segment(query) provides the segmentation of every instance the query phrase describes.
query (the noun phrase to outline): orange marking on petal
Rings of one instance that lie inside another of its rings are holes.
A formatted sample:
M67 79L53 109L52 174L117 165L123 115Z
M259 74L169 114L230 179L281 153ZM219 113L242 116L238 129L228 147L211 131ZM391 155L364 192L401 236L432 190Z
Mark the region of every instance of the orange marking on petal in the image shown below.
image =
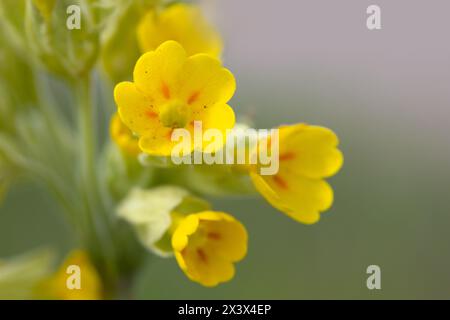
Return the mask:
M221 237L222 236L218 233L214 232L209 232L207 235L208 238L210 239L219 240Z
M280 155L279 160L282 161L287 160L291 160L295 158L296 157L295 153L291 152L290 152Z
M201 261L205 263L207 262L208 258L204 251L201 249L197 249L197 254Z
M153 119L157 117L159 115L155 112L151 111L147 111L146 113L146 117L147 115L148 117Z
M166 99L170 99L170 90L168 86L164 83L163 82L161 89L163 94Z
M172 136L174 129L173 127L172 130L171 128L167 134L167 137L170 141Z
M273 178L274 182L280 187L283 189L288 189L289 187L286 181L282 178L277 175L274 175Z
M200 93L199 91L195 91L188 99L187 103L190 104L194 103L197 100Z

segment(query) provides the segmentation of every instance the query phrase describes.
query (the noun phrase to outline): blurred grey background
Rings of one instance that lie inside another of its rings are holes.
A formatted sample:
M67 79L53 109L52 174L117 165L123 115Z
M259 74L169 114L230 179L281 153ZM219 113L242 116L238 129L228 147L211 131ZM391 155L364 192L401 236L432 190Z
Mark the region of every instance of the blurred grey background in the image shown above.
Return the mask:
M330 181L335 191L335 203L317 225L305 226L294 222L259 199L223 199L215 201L215 207L236 214L247 226L250 236L249 253L246 259L237 265L237 275L233 281L213 289L206 289L186 279L174 261L150 257L136 284L134 297L153 299L177 298L236 299L340 299L357 298L380 299L450 298L450 120L450 59L449 22L450 2L446 0L371 0L214 0L203 0L205 8L224 36L226 43L224 63L236 76L238 88L231 104L240 115L250 117L258 127L271 127L282 123L305 122L331 127L339 136L345 157L344 169ZM67 230L51 200L34 185L22 185L9 195L0 212L0 256L5 256L46 244L65 250L71 246L71 240L64 236ZM371 3L381 6L382 30L370 31L366 28L366 9ZM380 265L382 274L382 289L370 291L366 287L366 267L372 264Z

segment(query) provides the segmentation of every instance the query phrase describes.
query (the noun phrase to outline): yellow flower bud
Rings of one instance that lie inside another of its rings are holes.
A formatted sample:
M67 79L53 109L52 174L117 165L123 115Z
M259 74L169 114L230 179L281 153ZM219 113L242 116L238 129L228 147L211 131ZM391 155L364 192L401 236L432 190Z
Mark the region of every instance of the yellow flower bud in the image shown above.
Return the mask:
M142 52L153 51L164 42L168 40L176 40L184 47L189 55L200 53L205 53L220 59L223 44L219 34L206 20L198 7L188 4L178 3L169 6L159 13L154 10L149 11L142 19L137 30L138 41Z
M110 135L114 142L118 145L120 149L126 153L131 156L137 156L140 152L138 145L138 139L123 123L120 118L116 112L111 119L110 126Z
M41 283L38 288L38 292L41 296L49 299L68 300L95 300L102 299L103 295L102 289L102 285L99 274L91 262L87 253L87 252L80 250L73 250L65 259L56 273ZM73 277L73 280L69 277Z

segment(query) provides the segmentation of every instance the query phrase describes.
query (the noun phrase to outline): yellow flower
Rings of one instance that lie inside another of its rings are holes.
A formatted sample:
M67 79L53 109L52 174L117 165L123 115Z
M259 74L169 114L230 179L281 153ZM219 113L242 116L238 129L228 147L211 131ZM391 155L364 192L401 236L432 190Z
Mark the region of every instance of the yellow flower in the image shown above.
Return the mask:
M110 133L111 137L115 143L119 146L119 148L128 154L134 156L139 155L140 151L138 144L138 139L133 133L122 121L116 112L111 118L110 127Z
M340 169L343 163L343 154L337 149L338 138L332 131L326 128L301 124L279 127L279 172L274 175L259 175L257 166L253 167L250 176L256 188L264 197L272 205L297 221L307 224L317 223L320 217L320 213L330 208L333 201L333 190L323 178L332 176Z
M218 60L205 54L198 54L188 57L182 46L174 41L166 41L154 51L146 53L137 61L134 71L134 82L122 82L116 85L114 92L114 96L121 119L130 130L139 136L139 147L146 153L159 156L170 156L172 147L178 143L172 141L171 136L174 129L183 128L189 131L191 135L191 152L194 145L194 124L200 121L203 129L215 128L221 131L224 138L227 129L232 128L236 122L234 112L227 103L233 95L236 87L234 77L231 72L224 68Z
M137 30L137 36L140 47L143 52L155 50L159 45L168 40L174 40L179 42L186 50L189 55L200 53L205 53L219 58L223 47L220 36L208 23L204 18L200 10L196 6L179 3L170 6L161 12L149 11L142 19Z
M99 275L97 271L90 261L87 253L80 250L76 250L71 252L62 264L57 272L50 278L44 281L38 289L41 295L43 295L51 299L68 300L94 300L102 298L102 287ZM70 268L70 266L75 266L79 267L79 272L80 288L69 288L68 285L69 277L76 276Z
M203 285L208 287L215 286L220 283L228 281L233 278L235 271L233 263L243 259L247 251L247 232L243 225L233 217L223 212L205 211L189 215L181 221L175 230L172 239L172 246L174 250L176 259L180 267L190 279Z

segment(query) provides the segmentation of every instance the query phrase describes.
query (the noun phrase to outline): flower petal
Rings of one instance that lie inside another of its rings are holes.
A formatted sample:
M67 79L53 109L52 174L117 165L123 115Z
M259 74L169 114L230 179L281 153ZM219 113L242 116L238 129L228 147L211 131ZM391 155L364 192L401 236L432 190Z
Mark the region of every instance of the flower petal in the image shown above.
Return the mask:
M320 178L329 177L335 174L342 167L343 161L343 156L341 151L336 148L338 144L338 139L334 132L327 128L316 126L310 126L302 124L291 126L288 130L287 127L280 127L280 171L284 171L285 175L293 174L305 176L311 178ZM283 134L284 129L289 131Z
M202 150L204 151L215 152L223 147L227 137L227 130L233 128L235 124L235 115L233 109L228 105L219 103L206 108L205 108L203 112L198 115L196 121L201 121L203 133L207 130L212 129L218 130L219 135L206 136L205 134L203 137L203 141ZM190 128L190 129L194 130L194 127Z
M235 115L234 111L230 106L226 104L218 103L204 109L204 112L200 116L200 120L202 120L203 129L205 130L213 128L217 129L221 131L225 134L227 129L232 129L235 124Z
M242 244L247 244L247 233L243 225L236 220L232 221L218 221L220 222L209 221L204 223L207 227L209 231L207 236L210 240L206 246L206 250L210 255L224 257L229 261L236 262L244 258L247 252L247 246Z
M181 251L185 248L188 243L188 236L194 233L197 229L199 224L199 220L198 216L194 215L188 215L178 227L174 233L172 237L172 246L175 251Z
M146 96L136 87L134 83L128 82L122 82L117 84L114 90L114 98L117 105L119 114L124 124L132 131L140 135L150 130L159 123L156 111L154 107L151 99Z
M142 55L137 62L133 73L134 81L139 89L154 99L155 105L158 105L168 100L174 96L174 92L177 91L178 78L180 71L186 60L186 53L182 46L175 41L166 41L154 51L148 52Z
M140 138L139 142L139 146L142 151L151 155L158 156L171 156L172 150L176 145L184 142L172 141L172 134L174 129L165 127L159 125L148 132ZM192 141L194 136L191 133L191 151L194 145Z
M247 233L243 225L231 216L222 212L205 211L193 214L182 220L172 236L172 243L177 261L180 267L191 280L198 282L205 286L214 286L222 282L228 281L234 276L235 270L233 263L243 258L247 251Z
M300 176L293 176L287 177L281 176L261 176L251 172L251 178L256 188L265 198L271 205L298 221L304 223L309 224L317 222L320 218L319 213L328 209L332 205L333 199L333 191L326 181L319 179L312 179Z
M116 112L112 117L110 123L110 135L112 139L117 145L120 149L131 156L136 156L141 152L138 145L138 139L134 136L132 132L122 121Z
M197 54L188 58L180 73L180 87L178 95L180 99L191 105L194 111L199 111L205 106L210 107L215 104L221 103L223 104L228 102L234 94L236 87L234 76L230 71L222 67L220 61L206 54Z
M226 282L234 278L235 270L233 263L225 259L218 257L208 260L208 264L197 258L198 252L188 247L182 254L178 252L175 255L178 263L187 276L193 281L197 282L207 287L212 287L217 285L222 282Z

